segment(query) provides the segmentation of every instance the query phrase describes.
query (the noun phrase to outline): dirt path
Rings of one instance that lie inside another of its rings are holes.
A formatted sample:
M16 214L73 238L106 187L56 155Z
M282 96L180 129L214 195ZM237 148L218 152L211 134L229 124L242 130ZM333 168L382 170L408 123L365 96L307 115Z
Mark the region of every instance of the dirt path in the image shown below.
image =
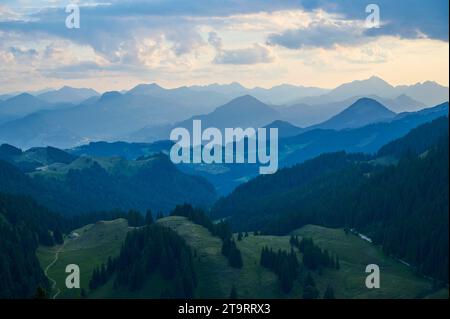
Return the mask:
M44 273L49 280L50 280L52 284L51 288L52 290L56 289L56 292L52 299L56 299L56 298L61 292L61 290L60 289L56 287L56 281L48 275L48 270L58 261L59 255L59 254L62 250L64 246L64 244L62 244L55 253L55 256L52 262L45 268Z

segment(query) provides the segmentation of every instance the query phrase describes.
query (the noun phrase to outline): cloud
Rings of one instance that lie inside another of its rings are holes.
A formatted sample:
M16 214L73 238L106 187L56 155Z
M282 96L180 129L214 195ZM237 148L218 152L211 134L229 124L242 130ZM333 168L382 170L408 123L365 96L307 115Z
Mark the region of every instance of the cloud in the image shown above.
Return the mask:
M0 22L0 31L24 33L38 35L46 34L66 39L82 45L89 45L98 53L112 62L119 63L125 55L119 51L126 45L130 52L125 58L138 60L130 54L136 52L141 38L162 38L172 43L172 49L177 56L192 53L205 45L198 31L199 24L208 23L205 19L212 20L216 17L234 17L252 14L269 13L301 9L307 12L315 12L319 10L340 16L334 20L343 20L341 24L322 25L317 23L309 23L311 30L296 27L281 31L272 30L273 34L269 38L269 42L291 48L309 46L330 47L336 44L357 44L364 37L372 38L384 35L394 35L409 39L425 37L448 41L448 0L377 0L380 7L383 27L378 29L362 30L346 25L345 20L360 24L365 20L367 0L338 1L322 0L285 0L271 1L249 0L167 0L163 1L147 0L110 0L108 5L103 5L88 3L81 7L81 29L67 29L64 22L67 15L64 10L65 1L37 1L43 9L31 11L25 18L19 20L11 8L15 8L9 0L5 3L11 7L3 6L1 11L9 13ZM284 16L280 16L278 21L284 20ZM8 15L16 18L8 20ZM245 26L251 28L251 23Z
M82 7L80 11L80 29L69 29L65 27L65 19L67 15L63 8L46 8L36 13L30 14L28 20L16 21L6 21L0 22L0 31L38 36L40 38L54 37L68 40L81 46L87 45L93 48L95 52L113 63L129 62L133 60L138 62L137 53L142 41L149 38L171 42L172 48L176 55L188 54L205 44L196 30L196 26L188 18L163 16L150 16L150 12L142 7L142 3L132 7L130 0L120 4Z
M268 40L269 44L282 46L291 49L298 49L308 47L331 48L337 45L352 46L368 43L381 36L394 36L404 39L422 39L426 38L448 42L448 0L432 0L428 1L406 0L380 0L376 2L380 10L381 28L367 28L365 25L367 1L360 0L333 2L326 0L303 0L302 5L305 10L324 10L330 16L326 19L317 20L299 28L293 28L269 35Z
M222 40L218 35L216 32L210 32L208 35L208 40L209 44L213 46L216 50L222 50Z
M10 46L9 51L16 59L32 59L37 57L38 56L38 52L34 49L24 49L16 47L11 47Z
M223 64L246 65L264 63L269 63L274 61L274 57L269 49L259 44L254 44L253 47L241 49L231 50L223 50L218 52L213 62L217 64Z
M296 49L312 47L331 48L339 44L350 45L357 45L371 40L364 36L364 30L360 23L356 23L344 21L335 21L330 23L329 21L316 21L303 28L287 30L281 33L269 35L267 42L271 45L279 45L291 49Z
M216 51L216 55L213 61L216 64L246 65L248 65L263 63L269 63L274 61L274 56L270 49L266 47L256 43L251 47L241 49L227 50L223 48L222 40L216 32L210 32L208 36L208 41L210 45L214 47Z
M371 36L391 35L409 39L416 39L424 36L428 38L448 42L449 32L449 0L430 0L426 1L420 0L378 0L373 2L379 6L381 19L383 27L376 29L370 29L366 30L366 35ZM345 19L364 21L367 14L364 10L370 2L366 0L338 1L326 0L303 0L299 2L305 10L311 10L322 9L330 13L336 13L341 15Z
M395 40L401 46L411 40L411 47L425 43L434 44L439 48L434 54L443 55L441 47L448 43L448 0L381 0L373 1L380 6L382 27L378 29L365 29L364 24L366 17L365 6L372 1L362 0L342 1L320 0L102 0L80 0L81 10L81 29L67 29L65 25L67 0L3 0L0 6L0 61L7 61L0 66L3 76L0 84L9 86L18 85L5 81L8 77L26 74L31 80L38 72L44 78L85 79L97 84L96 78L105 78L110 75L113 84L124 79L165 79L166 83L186 81L208 82L211 72L230 82L240 77L247 78L250 83L254 72L276 74L278 80L285 74L291 74L292 65L296 65L296 69L309 67L305 61L305 56L311 55L321 64L328 58L328 65L338 70L342 63L356 64L373 63L381 64L394 59L397 48L382 50L363 49L379 42ZM416 58L427 53L414 51L409 55ZM257 81L268 81L269 76L264 76ZM249 65L237 69L234 65ZM402 41L384 35L399 37ZM439 40L427 42L424 38ZM13 54L9 48L17 49ZM264 62L264 68L258 66ZM343 57L338 62L337 56Z

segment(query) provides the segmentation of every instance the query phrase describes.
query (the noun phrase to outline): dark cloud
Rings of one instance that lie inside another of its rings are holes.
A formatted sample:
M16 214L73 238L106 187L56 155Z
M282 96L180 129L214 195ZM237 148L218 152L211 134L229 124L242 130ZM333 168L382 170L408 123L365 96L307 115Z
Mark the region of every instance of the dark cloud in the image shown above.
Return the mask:
M448 42L448 0L431 0L427 1L409 0L379 0L375 2L379 6L381 23L380 28L366 28L344 23L329 24L316 22L311 24L306 28L288 30L281 33L269 35L268 44L281 46L292 49L307 47L317 47L328 48L338 44L343 45L356 45L371 41L374 37L386 35L396 36L407 39L429 38ZM305 10L322 9L330 13L338 14L344 19L356 21L365 21L368 14L365 9L370 2L362 0L332 2L327 0L305 0L301 2Z
M346 19L365 20L367 13L364 11L367 5L373 3L378 5L380 9L382 27L378 29L368 29L366 35L370 36L389 35L395 35L404 38L418 38L424 35L429 38L440 40L448 42L449 26L449 0L378 0L374 1L366 0L339 1L323 0L302 0L301 3L306 10L323 9L328 12L341 14Z

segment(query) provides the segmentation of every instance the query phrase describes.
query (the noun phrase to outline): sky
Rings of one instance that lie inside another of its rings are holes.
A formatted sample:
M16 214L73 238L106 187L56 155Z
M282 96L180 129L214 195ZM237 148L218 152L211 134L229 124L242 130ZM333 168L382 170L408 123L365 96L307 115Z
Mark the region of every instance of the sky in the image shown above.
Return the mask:
M101 91L128 89L140 83L157 83L165 87L238 82L248 87L270 87L284 83L298 85L331 88L343 83L376 75L394 85L413 84L430 80L449 86L448 0L334 0L112 0L74 1L48 0L1 0L0 5L0 92L31 91L64 86L89 87ZM66 28L66 18L71 14L66 12L66 6L71 3L79 5L80 28ZM367 24L366 19L373 12L365 12L368 4L376 4L379 9L380 22L377 28Z

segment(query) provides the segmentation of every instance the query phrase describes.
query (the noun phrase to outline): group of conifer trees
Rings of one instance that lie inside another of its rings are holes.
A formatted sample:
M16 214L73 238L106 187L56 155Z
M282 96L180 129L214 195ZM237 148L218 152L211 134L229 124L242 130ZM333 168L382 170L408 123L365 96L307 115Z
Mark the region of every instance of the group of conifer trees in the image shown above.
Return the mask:
M9 195L0 193L0 299L5 298L30 298L35 296L37 291L45 292L49 287L49 283L42 269L36 256L36 251L39 245L50 246L63 243L63 238L62 234L67 227L67 223L60 215L53 213L30 198L25 196Z
M322 249L316 245L314 243L312 238L303 238L300 242L297 236L291 236L290 241L291 245L297 248L302 253L303 257L302 261L305 266L311 270L316 270L320 268L325 267L339 269L340 267L339 257L337 255L333 257L329 253L326 249Z
M240 250L238 249L235 241L234 240L230 226L224 220L214 224L205 213L200 208L194 208L188 204L183 205L178 205L171 213L172 216L182 216L187 218L193 222L206 228L210 231L213 236L219 237L222 241L221 253L227 258L230 266L236 268L243 268L243 262Z
M289 293L293 288L295 281L302 277L301 275L305 273L306 268L312 271L317 270L321 270L326 267L336 269L340 269L338 256L334 258L330 256L328 252L315 245L312 239L304 238L300 241L297 236L290 236L290 243L292 247L290 252L280 250L276 251L266 246L261 250L260 265L272 271L277 274L281 289L285 293ZM303 298L308 299L317 299L319 294L314 281L309 271L303 282ZM330 299L334 299L334 293L333 288L329 285L322 298ZM302 263L299 262L294 248L297 248L302 254Z
M299 263L296 254L292 249L290 253L285 251L279 250L275 253L271 248L265 247L262 250L260 260L260 265L271 270L277 274L280 284L281 288L283 292L288 293L292 290L294 281L297 279L299 270Z
M182 238L172 230L168 228L154 224L136 229L130 232L127 236L118 257L113 259L109 258L107 263L95 269L89 285L91 289L96 289L104 284L109 280L114 277L114 281L113 285L114 289L127 289L130 291L137 291L142 289L151 275L156 273L169 283L161 292L161 297L168 298L193 298L197 281L193 263L193 258L190 249Z

